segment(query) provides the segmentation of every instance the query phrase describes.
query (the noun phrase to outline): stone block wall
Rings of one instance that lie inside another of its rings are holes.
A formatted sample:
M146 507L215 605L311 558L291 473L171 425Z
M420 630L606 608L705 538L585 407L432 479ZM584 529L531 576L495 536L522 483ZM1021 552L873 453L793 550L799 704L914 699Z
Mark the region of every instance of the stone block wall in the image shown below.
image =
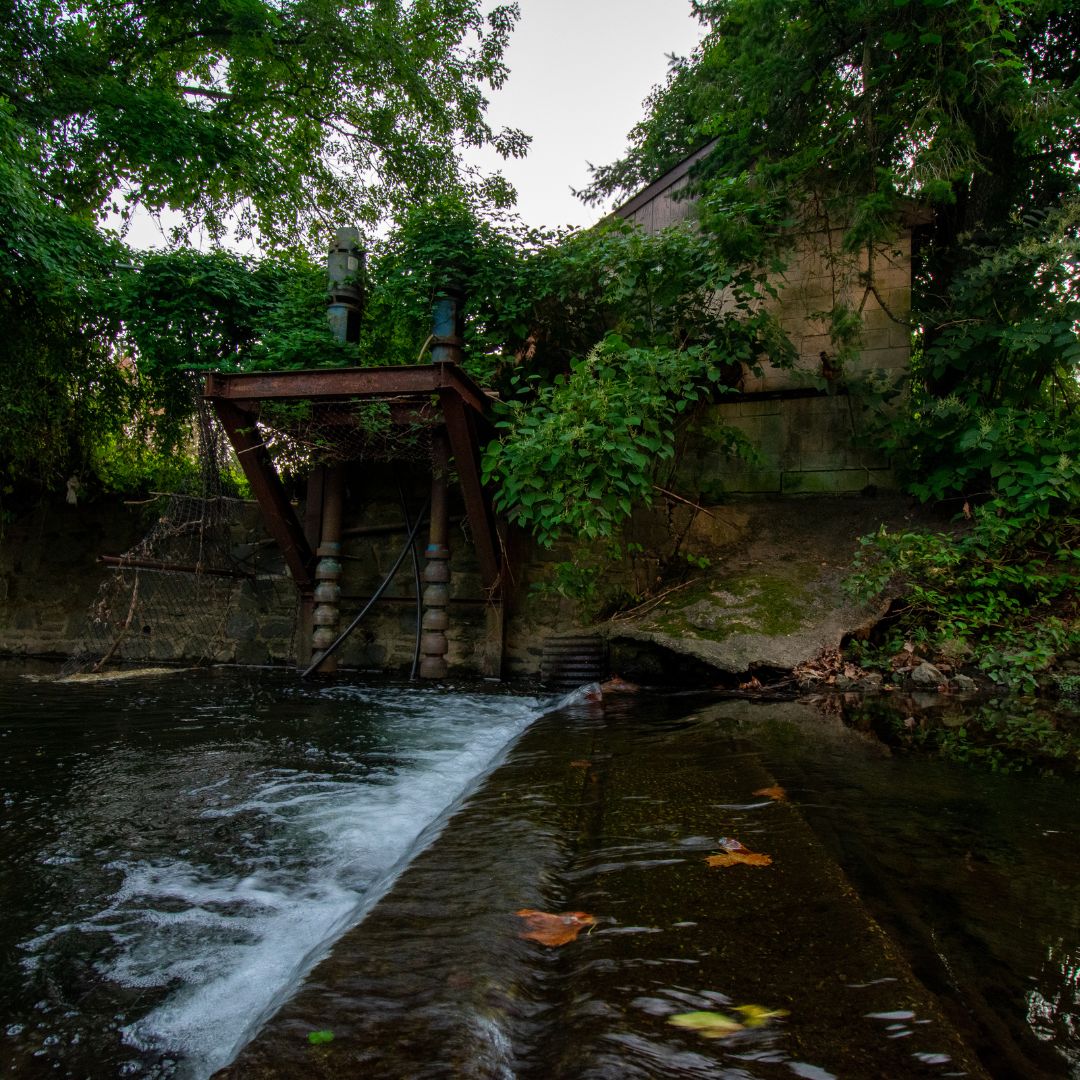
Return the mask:
M736 401L707 406L683 438L678 480L683 489L696 492L708 502L721 501L730 496L761 495L845 494L873 488L885 490L896 487L894 474L887 461L870 445L867 429L873 418L857 396L837 394L794 398L772 398ZM735 428L753 450L752 458L732 458L725 450L724 428Z
M235 552L254 579L246 580L169 575L147 570L138 571L138 606L131 604L135 577L130 569L121 573L99 562L101 555L122 555L140 542L153 525L153 504L126 504L116 499L73 507L58 499L44 502L6 525L0 547L0 655L72 658L91 646L110 645L119 631L98 634L91 622L105 611L111 627L122 627L130 609L136 616L120 642L115 655L147 663L188 663L207 659L227 663L265 664L286 662L294 653L296 594L273 547L266 542L255 505L248 505L230 533Z
M5 527L0 546L0 656L72 658L92 645L104 652L90 622L105 604L111 627L124 625L136 574L130 570L119 572L100 563L99 555L122 555L138 543L153 525L153 508L112 501L73 507L56 500L42 504ZM123 637L115 657L148 664L228 663L295 667L308 661L309 645L301 624L298 593L278 552L264 531L257 505L249 503L231 529L232 552L238 568L254 576L242 580L138 571L138 615ZM368 470L349 489L344 527L341 629L350 622L383 579L405 542L395 485ZM416 619L412 563L406 558L385 593L338 652L342 668L407 673L413 659ZM473 549L463 523L463 509L452 501L450 666L456 672L480 674L486 659L489 614ZM426 496L422 477L409 494L414 514ZM349 529L366 529L389 526L390 531L349 536ZM107 644L117 636L110 628Z
M698 434L717 424L727 424L742 434L757 453L755 461L733 461L691 438L694 468L712 471L705 488L717 497L734 494L773 495L846 492L896 486L887 458L872 449L865 435L871 418L857 398L860 389L867 381L879 389L903 386L910 359L910 329L905 323L911 304L911 229L906 227L890 242L854 254L842 250L842 230L827 222L819 224L808 212L806 228L795 238L786 270L772 279L779 295L767 303L791 341L798 359L790 369L764 362L759 373L745 367L738 387L741 397L716 405L700 426ZM618 213L651 233L694 217L694 201L681 197L688 183L686 169L681 166L634 198ZM862 329L855 353L840 363L825 312L842 303L861 313Z

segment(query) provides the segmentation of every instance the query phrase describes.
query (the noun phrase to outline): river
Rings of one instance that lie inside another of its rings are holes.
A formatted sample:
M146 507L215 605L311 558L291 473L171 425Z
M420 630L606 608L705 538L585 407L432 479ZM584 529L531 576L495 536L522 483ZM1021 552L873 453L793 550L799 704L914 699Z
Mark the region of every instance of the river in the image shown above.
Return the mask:
M229 1076L714 1077L1080 1076L1080 812L1075 779L989 772L893 751L873 735L810 703L726 701L695 694L634 695L602 703L510 693L497 686L305 685L285 673L185 672L113 682L62 684L11 665L0 675L0 758L2 762L0 1052L6 1076L163 1077L203 1080L227 1065ZM587 912L594 921L578 940L552 948L523 937L522 909ZM740 1025L720 1039L679 1027L678 1015L718 1011ZM734 838L771 864L711 867L706 860ZM752 1007L777 1014L755 1025L743 1022Z

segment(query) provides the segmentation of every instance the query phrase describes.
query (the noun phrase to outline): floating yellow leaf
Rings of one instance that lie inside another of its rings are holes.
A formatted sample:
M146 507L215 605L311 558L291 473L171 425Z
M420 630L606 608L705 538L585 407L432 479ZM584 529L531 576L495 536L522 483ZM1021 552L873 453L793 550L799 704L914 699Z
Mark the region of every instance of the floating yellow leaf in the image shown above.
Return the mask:
M758 1005L751 1004L735 1007L735 1011L743 1015L744 1025L748 1028L755 1028L763 1026L771 1019L780 1018L789 1015L788 1010L781 1009L775 1010L770 1010Z
M778 785L758 789L752 793L756 796L764 796L778 802L784 802L787 798L787 794L784 788Z
M745 1029L743 1024L722 1013L706 1011L697 1011L673 1015L668 1018L668 1023L674 1026L692 1030L706 1038L715 1039L728 1037Z
M525 928L520 932L519 937L536 941L542 944L553 947L563 945L576 939L582 929L596 924L597 920L595 916L582 912L568 912L559 914L542 912L534 909L522 909L516 912L517 916L525 920Z

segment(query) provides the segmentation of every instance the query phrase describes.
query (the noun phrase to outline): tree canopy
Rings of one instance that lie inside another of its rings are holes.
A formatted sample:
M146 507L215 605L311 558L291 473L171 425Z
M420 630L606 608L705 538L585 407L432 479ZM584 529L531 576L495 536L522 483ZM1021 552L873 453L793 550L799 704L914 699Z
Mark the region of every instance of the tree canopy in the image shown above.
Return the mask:
M862 0L847 4L806 0L694 0L692 7L708 30L694 56L674 62L666 85L653 92L646 116L633 131L628 155L611 165L597 168L585 197L593 200L649 182L691 151L711 142L714 146L700 174L732 183L752 177L759 186L816 186L864 199L864 212L887 216L898 197L919 197L939 207L934 229L945 238L1002 224L1017 210L1058 205L1077 190L1077 157L1080 152L1080 12L1070 0L980 0L964 4L943 0Z
M342 362L325 328L324 281L308 258L343 221L369 226L446 191L465 192L476 205L501 206L514 196L501 177L480 178L462 165L462 148L491 143L505 155L525 153L528 139L516 130L493 131L485 118L486 94L508 75L502 56L519 11L514 3L486 6L475 0L211 0L177 4L169 0L14 0L0 11L0 318L5 331L0 379L0 496L20 486L54 488L73 472L123 486L176 458L165 451L180 437L177 423L193 401L189 370L244 360L248 363ZM103 227L112 214L128 218L137 209L180 212L177 245L195 228L215 243L231 234L255 236L272 255L260 262L179 247L167 254L143 258Z
M518 13L515 3L501 4L483 14L479 0L203 0L187 4L168 0L14 0L0 15L0 93L18 124L38 142L37 177L44 192L73 214L95 217L112 209L178 210L186 227L204 226L215 239L234 226L241 234L256 231L268 247L324 237L327 226L346 221L373 223L396 205L439 189L460 177L460 147L492 143L504 154L523 154L528 140L518 131L493 131L485 119L485 89L499 87L507 75L502 54ZM497 180L488 182L488 195L505 200L508 190Z
M704 228L722 236L737 228L760 243L813 201L830 206L846 225L846 248L855 251L889 239L913 199L931 210L930 225L917 233L913 312L912 423L896 425L891 439L926 497L973 492L986 480L989 455L1010 453L1005 444L1021 430L1015 415L1036 408L1063 419L1055 446L1075 449L1080 343L1080 8L1069 0L861 0L847 5L818 0L694 0L693 8L708 30L694 56L674 62L667 83L654 92L623 159L595 170L585 198L596 200L649 182L691 151L709 147L691 183ZM986 454L970 454L990 430L1000 434Z

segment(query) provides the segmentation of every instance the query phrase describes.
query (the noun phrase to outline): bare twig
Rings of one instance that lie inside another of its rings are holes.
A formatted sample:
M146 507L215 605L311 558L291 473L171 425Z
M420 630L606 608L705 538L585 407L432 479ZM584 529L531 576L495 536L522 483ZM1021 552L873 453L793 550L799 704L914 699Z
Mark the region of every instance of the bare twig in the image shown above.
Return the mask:
M129 631L135 611L139 590L139 575L136 571L129 610L124 623L117 636L108 650L100 660L91 668L92 673L98 673L112 657Z
M667 597L702 580L701 578L695 578L664 591L658 595L650 598L638 605L625 611L612 616L610 621L616 621L620 619L626 619L640 613L644 614L653 609Z
M693 508L711 518L715 517L716 515L699 504L678 495L671 491L654 483L652 487L663 494Z

